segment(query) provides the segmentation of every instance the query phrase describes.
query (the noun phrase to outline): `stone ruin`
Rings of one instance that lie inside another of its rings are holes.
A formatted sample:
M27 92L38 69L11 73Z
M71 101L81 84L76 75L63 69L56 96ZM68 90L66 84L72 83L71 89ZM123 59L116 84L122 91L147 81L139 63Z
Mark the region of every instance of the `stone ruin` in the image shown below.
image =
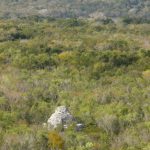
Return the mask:
M72 116L67 108L68 107L62 106L58 106L60 107L57 107L55 111L50 117L47 122L48 130L55 129L60 126L64 129L67 129L69 125L69 124L74 123L76 122L74 117ZM76 123L76 130L79 131L83 128L83 124L81 123Z

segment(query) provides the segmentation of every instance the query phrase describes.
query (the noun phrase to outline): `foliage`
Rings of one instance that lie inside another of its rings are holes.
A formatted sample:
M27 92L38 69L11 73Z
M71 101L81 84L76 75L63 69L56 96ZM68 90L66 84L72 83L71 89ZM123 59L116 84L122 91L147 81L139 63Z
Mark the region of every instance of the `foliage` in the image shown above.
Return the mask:
M149 24L145 24L123 23L117 24L108 20L106 22L92 21L88 21L81 19L62 19L40 18L32 16L28 18L12 20L0 20L0 121L0 150L10 149L15 150L47 150L51 149L80 150L134 150L141 149L148 150L150 141L150 108L149 101L150 97L149 93L150 81L150 39ZM75 124L62 131L62 127L57 131L48 131L45 124L56 107L62 105L66 105L76 119L76 123L84 123L84 129L80 132L75 130Z
M116 21L119 18L123 18L123 22L128 23L150 23L150 17L149 8L150 10L149 0L77 0L79 1L73 0L33 0L24 1L22 0L1 0L0 3L0 7L1 11L0 14L0 18L6 18L4 19L13 18L28 18L29 20L33 19L36 21L41 21L45 18L48 18L49 22L50 21L56 20L52 18L89 18L95 20L100 20L105 24L112 23L113 21L112 20ZM63 22L64 23L60 25L64 25L65 22L68 22L67 25L72 26L77 26L81 24L75 19L71 19L71 20ZM15 37L23 37L27 35L19 32L18 34L14 34Z
M64 145L64 141L60 135L58 135L60 134L54 131L53 132L49 132L48 137L49 142L48 140L49 144L49 147L53 149L63 149Z

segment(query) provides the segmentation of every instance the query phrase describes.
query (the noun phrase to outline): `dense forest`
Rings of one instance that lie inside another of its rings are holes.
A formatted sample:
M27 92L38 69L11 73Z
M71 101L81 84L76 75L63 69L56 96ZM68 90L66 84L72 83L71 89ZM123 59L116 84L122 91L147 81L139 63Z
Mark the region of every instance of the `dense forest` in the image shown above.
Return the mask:
M136 23L122 22L117 24L110 20L96 21L81 19L56 19L48 18L48 19L33 17L27 17L23 19L11 20L7 19L0 20L0 150L56 150L60 149L69 150L150 150L150 26L146 23L134 24ZM74 124L62 132L59 128L54 131L49 131L43 125L54 111L56 107L61 105L66 105L77 120L85 125L83 131L74 131Z

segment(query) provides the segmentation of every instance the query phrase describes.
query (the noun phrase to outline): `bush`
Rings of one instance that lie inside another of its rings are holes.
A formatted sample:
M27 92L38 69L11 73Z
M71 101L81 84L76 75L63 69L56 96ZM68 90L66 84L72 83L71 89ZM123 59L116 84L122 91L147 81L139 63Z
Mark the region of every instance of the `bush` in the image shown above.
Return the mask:
M131 64L136 62L138 58L136 55L137 54L132 53L134 54L130 53L132 54L122 53L113 53L112 58L110 58L110 62L112 65L117 67L122 66L127 66Z
M58 135L60 134L55 131L50 131L52 132L49 132L48 136L48 140L49 146L50 148L55 149L63 150L64 149L64 145L65 143L63 139L60 135Z
M113 115L105 115L105 116L101 118L98 122L98 126L103 129L108 133L113 134L118 134L120 130L120 125L119 121L117 117Z

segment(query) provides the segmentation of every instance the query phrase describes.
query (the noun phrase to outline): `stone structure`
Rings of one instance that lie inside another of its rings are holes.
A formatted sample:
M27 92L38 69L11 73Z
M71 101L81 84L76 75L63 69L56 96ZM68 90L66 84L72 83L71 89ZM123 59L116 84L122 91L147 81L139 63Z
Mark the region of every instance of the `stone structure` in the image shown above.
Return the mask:
M55 111L48 120L47 122L48 124L48 129L54 129L58 127L60 125L65 126L66 129L67 127L67 125L73 121L73 116L69 113L68 109L64 106L60 106L58 107L57 107Z

